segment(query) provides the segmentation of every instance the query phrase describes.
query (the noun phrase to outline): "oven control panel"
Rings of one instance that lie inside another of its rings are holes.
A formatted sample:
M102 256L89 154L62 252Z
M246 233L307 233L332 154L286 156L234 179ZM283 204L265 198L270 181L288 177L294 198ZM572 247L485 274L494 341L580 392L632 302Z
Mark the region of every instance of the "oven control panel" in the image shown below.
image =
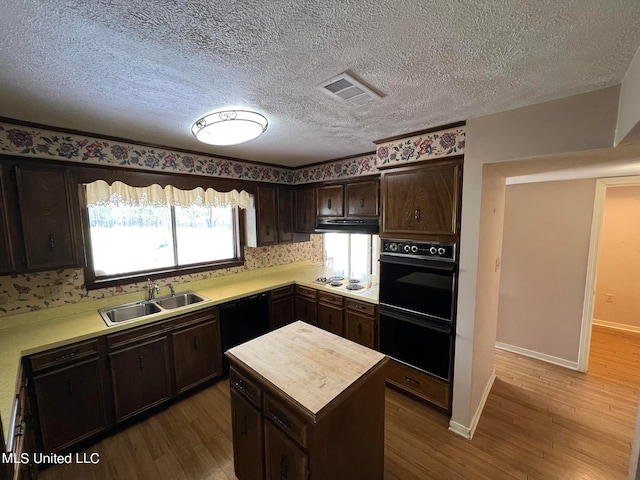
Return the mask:
M392 240L382 239L382 254L402 256L408 256L429 259L435 259L449 261L455 261L455 243L425 242L416 242L404 240Z

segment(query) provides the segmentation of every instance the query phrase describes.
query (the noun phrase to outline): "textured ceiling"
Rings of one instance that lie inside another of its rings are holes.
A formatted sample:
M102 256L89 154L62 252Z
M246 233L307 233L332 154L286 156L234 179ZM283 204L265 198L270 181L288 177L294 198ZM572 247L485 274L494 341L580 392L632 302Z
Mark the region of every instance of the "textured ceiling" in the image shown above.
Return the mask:
M3 0L0 5L0 116L237 158L294 166L373 151L374 140L620 84L640 41L640 2L636 0L540 0L533 2L502 0L421 1L413 0L344 0L340 1L278 0L225 1L203 0ZM189 131L193 122L206 113L229 106L240 106L264 113L271 123L265 135L240 146L214 147L198 143ZM317 84L347 70L385 96L381 101L360 107L335 100L316 88Z

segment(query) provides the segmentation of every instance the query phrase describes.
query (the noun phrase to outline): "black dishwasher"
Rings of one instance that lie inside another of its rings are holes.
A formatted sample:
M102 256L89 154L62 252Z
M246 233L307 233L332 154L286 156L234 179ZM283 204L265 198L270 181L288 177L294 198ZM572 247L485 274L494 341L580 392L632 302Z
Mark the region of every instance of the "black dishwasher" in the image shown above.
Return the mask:
M229 349L266 333L269 331L269 302L267 293L261 293L225 303L220 305L220 316L221 338L222 349L223 353ZM223 356L223 374L228 375L229 369L229 365L225 356Z

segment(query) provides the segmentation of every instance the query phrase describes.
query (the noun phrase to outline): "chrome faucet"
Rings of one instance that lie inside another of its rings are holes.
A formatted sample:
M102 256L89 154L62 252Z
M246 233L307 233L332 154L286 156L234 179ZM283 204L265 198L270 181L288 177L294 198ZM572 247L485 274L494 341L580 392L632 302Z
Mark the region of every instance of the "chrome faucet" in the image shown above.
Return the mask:
M168 286L170 290L170 293L172 297L175 297L175 292L174 288L172 284L169 284Z
M160 292L160 286L155 282L152 283L150 279L148 279L148 300L153 300L157 294L161 293Z

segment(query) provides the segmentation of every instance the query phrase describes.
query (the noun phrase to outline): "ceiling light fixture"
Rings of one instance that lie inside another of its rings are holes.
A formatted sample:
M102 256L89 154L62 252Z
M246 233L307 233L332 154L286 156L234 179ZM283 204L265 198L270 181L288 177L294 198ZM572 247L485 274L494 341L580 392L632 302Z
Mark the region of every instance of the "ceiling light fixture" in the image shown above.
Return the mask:
M214 145L233 145L243 143L254 139L260 136L267 129L268 123L267 119L262 115L256 112L240 110L228 110L216 112L205 116L194 123L192 127L192 132L196 139L204 143Z

